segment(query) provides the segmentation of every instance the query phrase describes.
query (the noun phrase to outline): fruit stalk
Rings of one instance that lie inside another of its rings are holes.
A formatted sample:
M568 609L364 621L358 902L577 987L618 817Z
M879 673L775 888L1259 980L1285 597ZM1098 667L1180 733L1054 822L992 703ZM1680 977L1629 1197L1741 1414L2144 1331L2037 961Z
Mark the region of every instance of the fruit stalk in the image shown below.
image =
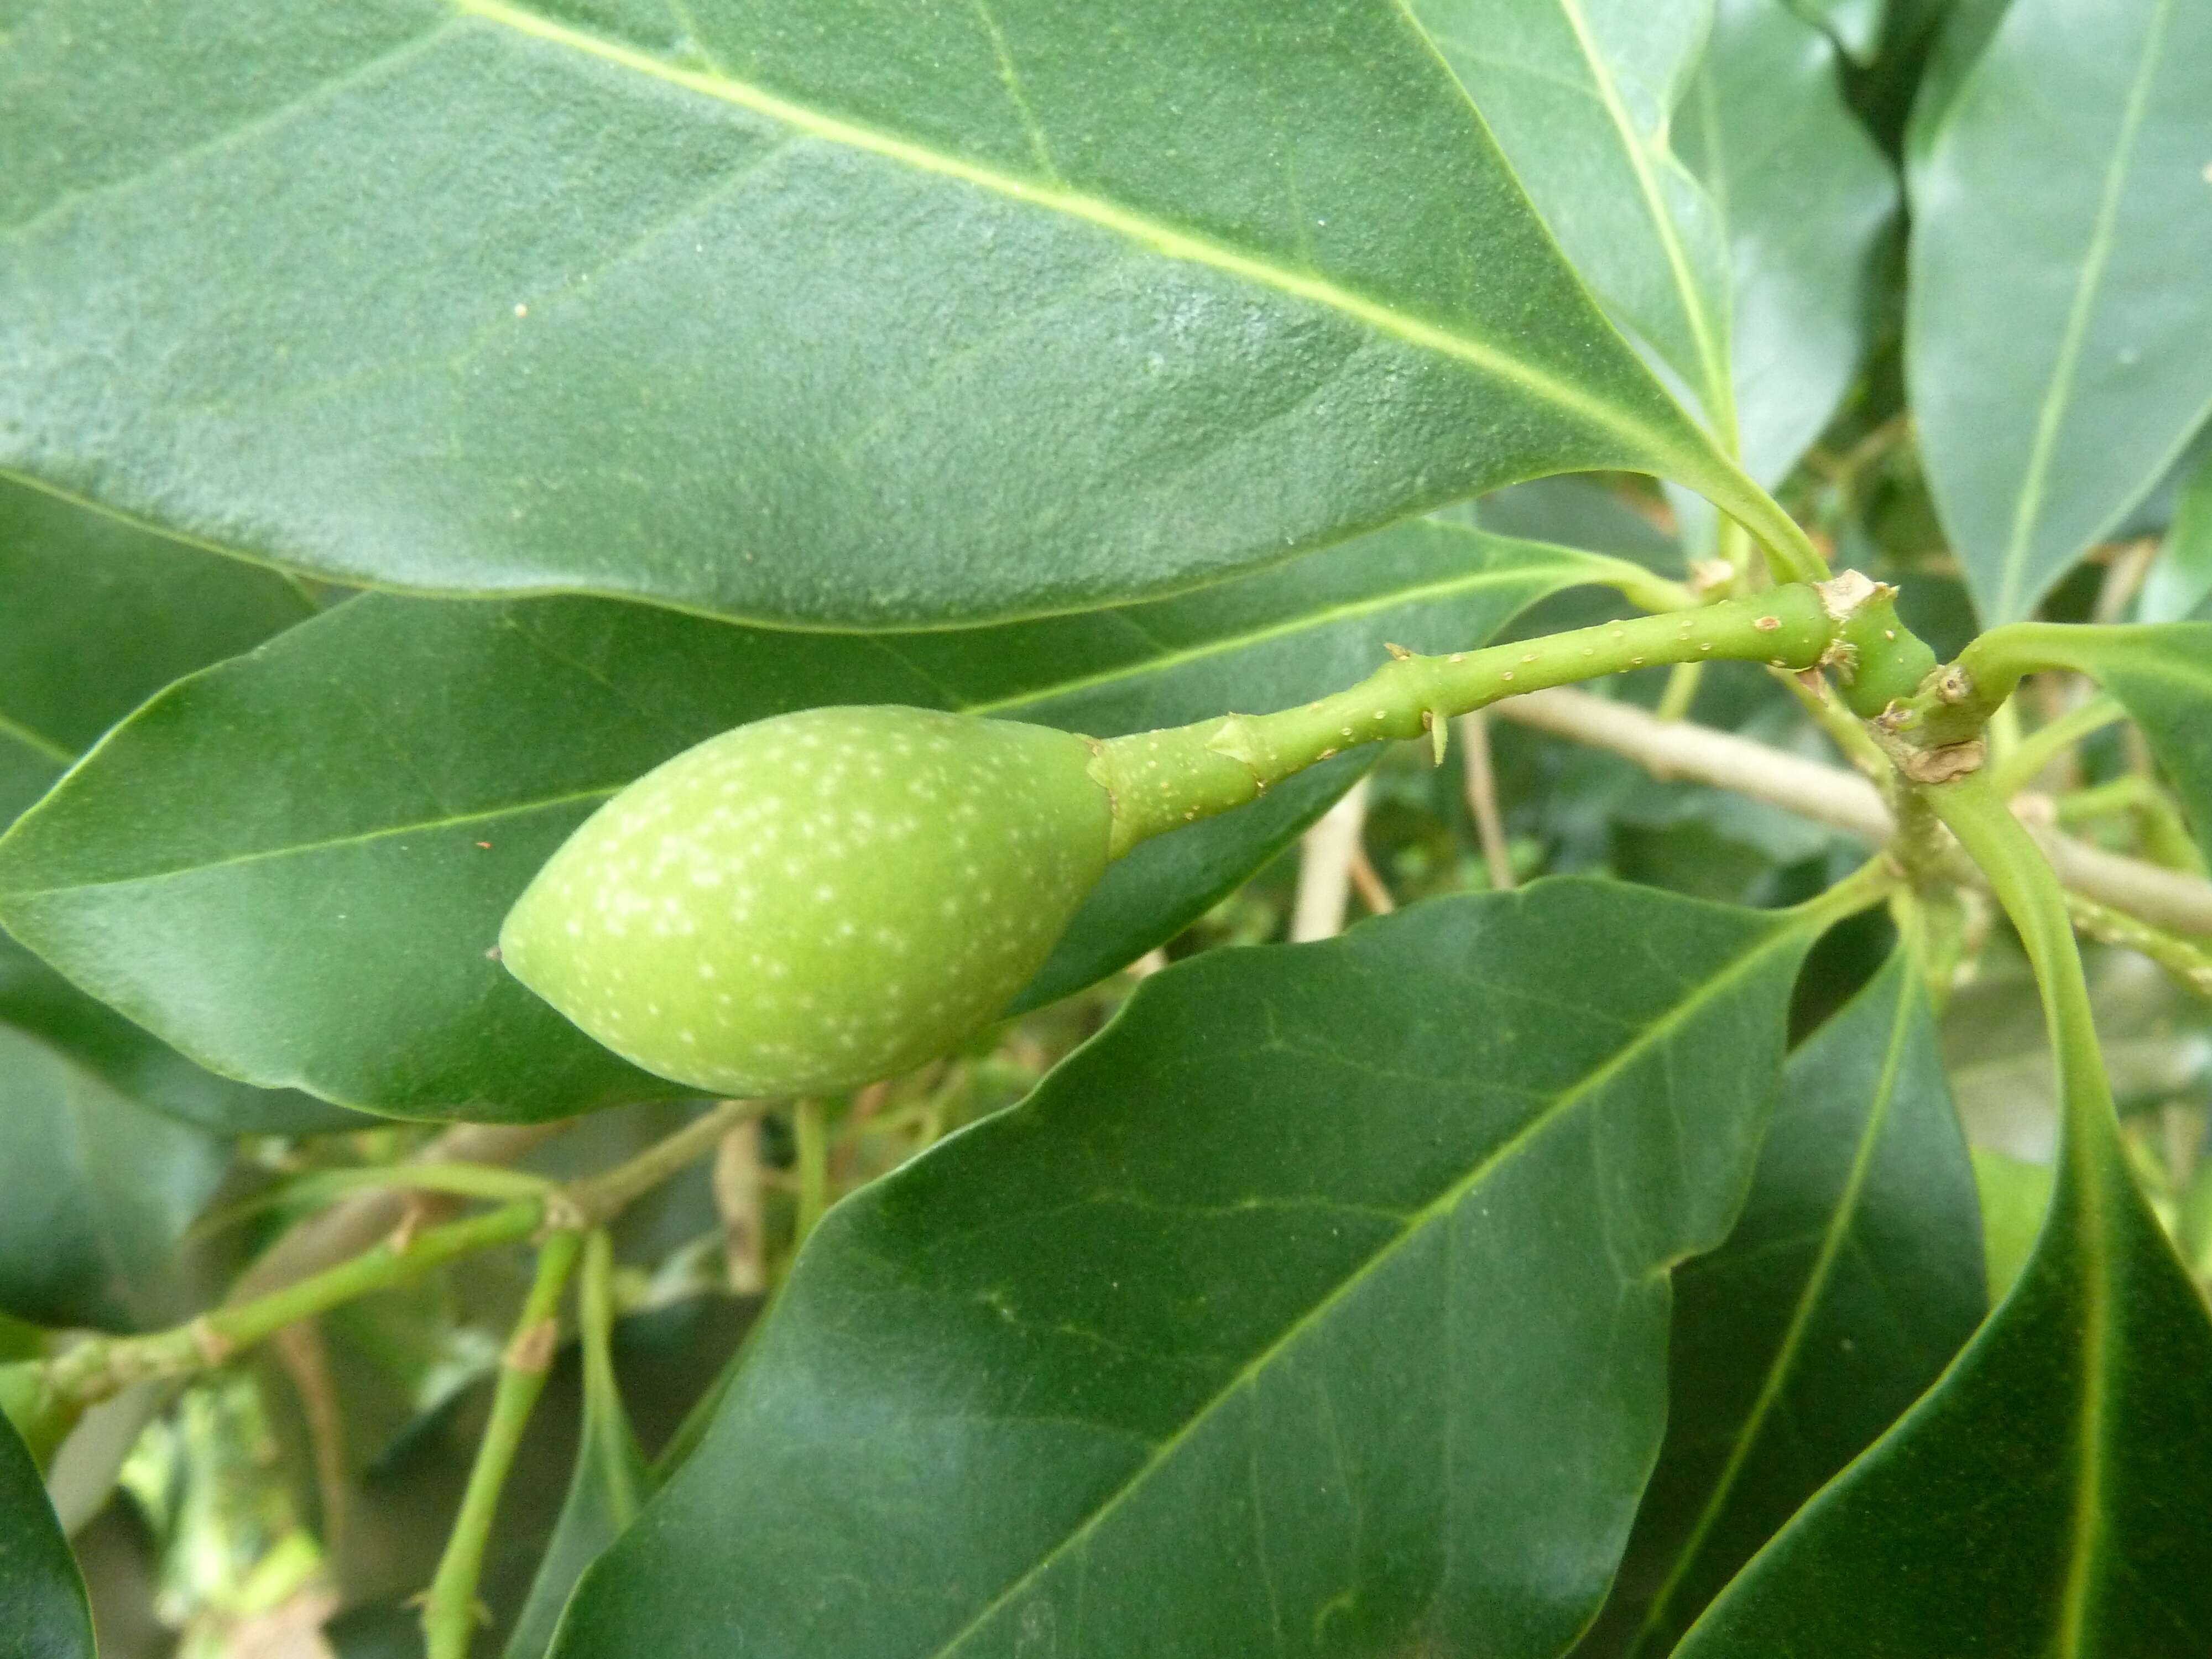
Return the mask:
M1440 736L1448 720L1511 696L1649 665L1721 659L1752 660L1795 671L1820 664L1839 630L1826 595L1811 585L1794 584L1704 608L1611 623L1524 641L1445 655L1398 654L1364 682L1304 707L1263 715L1231 714L1180 727L1139 733L1100 744L1091 769L1113 801L1111 856L1117 857L1153 836L1248 803L1268 787L1341 750L1378 740Z

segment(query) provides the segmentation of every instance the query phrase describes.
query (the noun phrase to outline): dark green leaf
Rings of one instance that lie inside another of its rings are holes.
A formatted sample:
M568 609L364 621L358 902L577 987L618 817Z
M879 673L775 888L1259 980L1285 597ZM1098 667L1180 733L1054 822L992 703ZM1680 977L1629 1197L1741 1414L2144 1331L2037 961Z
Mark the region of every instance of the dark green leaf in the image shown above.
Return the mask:
M2203 1524L2204 1493L2212 1488L2212 1329L2203 1299L2136 1190L2111 1127L2070 1124L2049 1221L2009 1295L1940 1382L1888 1435L1817 1497L1713 1604L1679 1650L1681 1659L1775 1658L1844 1653L1872 1659L1921 1659L1940 1654L2183 1656L2212 1650L2212 1530Z
M137 1024L67 981L4 933L0 933L0 1022L35 1036L131 1099L216 1133L316 1134L362 1127L368 1121L356 1115L295 1091L263 1089L216 1075L191 1061Z
M7 627L0 635L0 728L62 766L76 759L112 724L171 680L251 647L315 612L296 583L279 574L208 553L5 479L0 479L0 592L7 594Z
M335 10L271 0L204 0L146 11L67 0L19 19L0 76L1 188L0 465L214 544L341 577L447 591L592 590L767 621L893 627L1036 614L1176 589L1521 477L1589 467L1662 471L1771 524L1773 510L1698 434L1590 305L1468 102L1399 7L1316 0L794 9L757 0L673 9L629 0L362 0Z
M1777 0L1720 0L1711 43L1674 123L1674 146L1716 202L1728 236L1732 298L1730 361L1743 464L1751 476L1771 486L1785 476L1833 414L1866 355L1873 327L1875 283L1899 193L1891 168L1843 99L1835 46Z
M1514 168L1576 267L1612 310L1698 398L1714 429L1732 448L1736 430L1729 374L1728 246L1715 204L1668 147L1668 123L1711 27L1712 0L1652 6L1638 0L1411 0L1410 7L1475 100Z
M8 1421L0 1418L0 1654L9 1659L94 1659L94 1636L84 1584L48 1500L38 1468Z
M1491 537L1457 522L1425 520L1238 581L1148 605L979 630L859 637L750 629L644 607L579 599L469 605L368 595L162 695L0 844L8 925L74 979L204 1062L266 1086L295 1085L349 1104L411 1115L544 1118L674 1087L633 1070L586 1039L483 956L515 895L574 826L612 791L684 747L737 723L815 703L889 702L981 710L1113 735L1238 708L1286 706L1358 679L1382 660L1385 640L1423 651L1477 645L1537 596L1619 572L1587 555ZM1075 988L1167 937L1273 853L1351 780L1350 762L1245 810L1162 841L1112 871L1042 981L1054 992Z
M2190 0L2115 0L2084 9L2066 0L2014 0L1943 116L1915 181L1907 366L1917 428L1934 495L1985 623L2027 617L2055 582L2147 491L2212 407L2212 287L2202 280L2208 251L2205 110L2212 107L2212 9Z
M167 1322L191 1312L191 1284L177 1246L224 1174L228 1157L221 1141L147 1110L31 1038L0 1024L0 1309L44 1326L133 1329Z
M9 596L5 628L0 630L0 823L27 806L106 729L171 680L254 646L313 611L294 581L127 526L21 485L0 480L0 592ZM60 977L0 933L0 1020L33 1033L134 1099L219 1132L310 1133L343 1127L345 1114L301 1095L258 1090L210 1074Z
M1987 1308L1973 1180L1945 1083L1919 963L1900 951L1854 1000L1792 1056L1742 1218L1723 1248L1677 1270L1668 1434L1615 1589L1586 1651L1664 1654L1705 1604L1805 1500L1909 1407L1979 1323Z
M1589 1616L1610 1577L1662 1426L1668 1267L1723 1237L1742 1196L1777 1077L1789 988L1816 921L1717 907L1611 883L1558 879L1507 895L1433 901L1319 945L1210 953L1147 980L1121 1016L1019 1107L985 1121L836 1208L816 1232L698 1449L579 1587L556 1650L562 1657L711 1651L939 1656L1063 1650L1132 1655L1556 1653Z

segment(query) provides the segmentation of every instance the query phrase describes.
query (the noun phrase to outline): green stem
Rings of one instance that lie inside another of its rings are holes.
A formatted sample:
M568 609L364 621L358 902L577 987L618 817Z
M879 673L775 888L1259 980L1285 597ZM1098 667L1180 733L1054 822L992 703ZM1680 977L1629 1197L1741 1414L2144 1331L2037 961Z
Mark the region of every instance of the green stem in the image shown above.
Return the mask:
M2141 629L2134 625L2066 624L2028 622L2002 625L1976 638L1929 690L1907 700L1893 726L1896 731L1911 733L1915 743L1928 746L1959 741L1978 733L2030 673L2061 670L2087 672L2101 654L2097 648L2140 638Z
M1891 763L1860 720L1842 708L1824 680L1816 686L1808 684L1797 674L1781 669L1772 672L1789 689L1852 767L1878 785L1886 786L1894 775Z
M2112 697L2100 694L2022 738L2011 751L1990 768L1990 779L1999 793L2008 796L2033 782L2057 756L2098 731L2124 717L2124 708Z
M709 1151L730 1127L764 1109L761 1102L727 1101L617 1168L544 1196L524 1198L479 1214L416 1231L404 1229L357 1255L264 1296L216 1308L181 1326L143 1335L88 1340L44 1364L46 1386L57 1401L97 1401L140 1381L189 1375L219 1365L283 1328L364 1296L410 1283L436 1266L476 1251L520 1240L550 1224L569 1230L610 1218L635 1198Z
M1724 460L1717 470L1708 462L1678 475L1682 482L1690 483L1757 538L1776 583L1813 583L1829 575L1825 561L1802 530L1778 504L1738 468Z
M765 1113L770 1103L733 1098L724 1102L617 1168L574 1184L564 1195L574 1213L559 1218L565 1223L581 1225L606 1221L640 1195L714 1150L731 1128Z
M805 1243L827 1207L828 1141L823 1103L818 1099L806 1097L795 1103L793 1116L798 1185L793 1246L794 1254Z
M1687 716L1694 702L1703 673L1703 663L1685 661L1673 667L1660 700L1654 711L1659 719L1670 721L1680 720Z
M1585 568L1590 584L1612 587L1638 609L1651 612L1668 612L1700 607L1707 601L1690 586L1662 576L1644 567L1625 559L1574 549L1569 550Z
M489 1415L454 1526L423 1604L422 1619L428 1659L465 1659L477 1621L477 1589L499 1499L532 1411L541 1393L557 1345L556 1306L581 1246L580 1234L565 1228L550 1234L539 1249L536 1273L502 1360Z
M1091 769L1113 799L1114 820L1110 853L1115 858L1152 836L1245 804L1270 787L1340 750L1384 738L1412 738L1500 698L1646 665L1730 659L1801 669L1818 663L1838 629L1820 593L1810 586L1792 586L1698 609L1612 623L1522 642L1443 656L1402 655L1358 685L1301 708L1265 715L1231 714L1181 727L1139 733L1101 743Z
M1816 896L1792 908L1789 914L1801 918L1808 927L1823 931L1844 919L1880 902L1899 888L1904 876L1893 860L1879 854L1865 862L1847 877Z
M2198 996L2212 1000L2212 953L2191 941L2069 890L2067 902L2070 916L2079 929L2104 942L2133 950L2148 957Z
M186 1375L217 1364L283 1328L364 1295L407 1284L439 1264L489 1247L524 1238L540 1227L545 1206L530 1199L383 1243L336 1266L260 1298L210 1310L185 1325L143 1336L94 1340L81 1344L51 1362L47 1379L57 1396L88 1401L103 1398L132 1383L154 1378Z
M604 1227L593 1229L586 1237L578 1298L579 1334L583 1357L586 1431L593 1439L585 1454L597 1460L613 1520L626 1527L637 1513L639 1503L630 1449L623 1442L629 1432L611 1358L611 1337L614 1321L613 1258L611 1236Z
M2204 874L2203 861L2177 805L2154 780L2140 773L2127 773L2100 784L2059 796L2054 804L2059 823L2070 826L2100 817L2124 815L2135 817L2142 852L2154 863L2194 874Z
M1922 794L1981 870L2021 937L2038 981L2059 1073L2068 1136L2106 1133L2112 1124L2112 1100L2095 1033L2087 985L2069 914L2067 893L2042 852L1986 776L1977 774L1924 788Z
M424 1162L312 1171L276 1183L267 1191L204 1217L192 1228L197 1235L218 1231L251 1216L278 1206L318 1205L361 1191L393 1189L428 1192L495 1201L550 1198L560 1188L552 1179L494 1165L448 1162Z

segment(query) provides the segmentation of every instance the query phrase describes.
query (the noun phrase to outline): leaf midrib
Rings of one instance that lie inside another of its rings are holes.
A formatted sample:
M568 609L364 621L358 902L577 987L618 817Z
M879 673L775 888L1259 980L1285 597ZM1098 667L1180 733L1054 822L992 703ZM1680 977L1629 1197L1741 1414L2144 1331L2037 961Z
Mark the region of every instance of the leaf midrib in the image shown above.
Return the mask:
M1402 1227L1242 1366L1173 1434L1168 1437L1077 1526L954 1633L931 1650L930 1659L948 1659L975 1632L1066 1553L1084 1540L1162 1468L1214 1413L1254 1382L1279 1355L1410 1242L1452 1212L1499 1169L1688 1021L1723 991L1731 988L1778 951L1797 944L1808 932L1826 925L1826 911L1784 913L1736 958L1704 979L1583 1079L1561 1091L1435 1198L1404 1217Z
M947 694L952 712L994 716L1120 683L1133 685L1194 662L1223 656L1414 603L1431 602L1519 581L1540 581L1541 571L1533 565L1506 570L1484 569L1449 579L1401 587L1152 657L1127 672L1104 671L1006 697L971 702ZM234 854L221 859L137 872L127 875L36 889L0 889L0 898L32 901L73 893L134 886L451 829L478 825L580 802L609 799L634 779L617 782L489 806L482 809ZM1560 556L1559 586L1583 566L1598 580L1610 562L1577 550L1529 544ZM921 670L896 652L890 635L872 641L919 674ZM1437 527L1474 539L1490 539L1484 532L1447 524ZM221 663L203 673L222 673L235 665ZM111 737L127 732L133 722L125 722ZM189 685L198 674L178 683Z
M1112 201L1072 189L1025 179L798 102L726 74L684 68L622 42L556 21L508 0L453 0L457 14L735 106L831 144L873 155L921 172L953 179L1022 204L1097 226L1169 259L1203 265L1344 314L1402 343L1444 356L1519 387L1692 474L1705 471L1680 442L1620 409L1490 343L1320 276L1285 269L1266 257L1155 219Z

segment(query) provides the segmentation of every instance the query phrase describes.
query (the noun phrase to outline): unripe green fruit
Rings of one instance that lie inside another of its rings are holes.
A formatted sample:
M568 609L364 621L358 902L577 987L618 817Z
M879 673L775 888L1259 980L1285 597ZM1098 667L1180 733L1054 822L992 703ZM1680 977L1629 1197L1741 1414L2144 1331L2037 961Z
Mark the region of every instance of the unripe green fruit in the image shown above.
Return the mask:
M553 855L507 915L499 939L502 961L520 980L602 1043L647 1070L718 1095L771 1097L839 1091L902 1071L941 1054L994 1016L1035 974L1106 866L1111 814L1106 788L1089 774L1092 749L1085 738L1047 727L897 707L837 707L776 716L710 738L647 774L610 799Z

